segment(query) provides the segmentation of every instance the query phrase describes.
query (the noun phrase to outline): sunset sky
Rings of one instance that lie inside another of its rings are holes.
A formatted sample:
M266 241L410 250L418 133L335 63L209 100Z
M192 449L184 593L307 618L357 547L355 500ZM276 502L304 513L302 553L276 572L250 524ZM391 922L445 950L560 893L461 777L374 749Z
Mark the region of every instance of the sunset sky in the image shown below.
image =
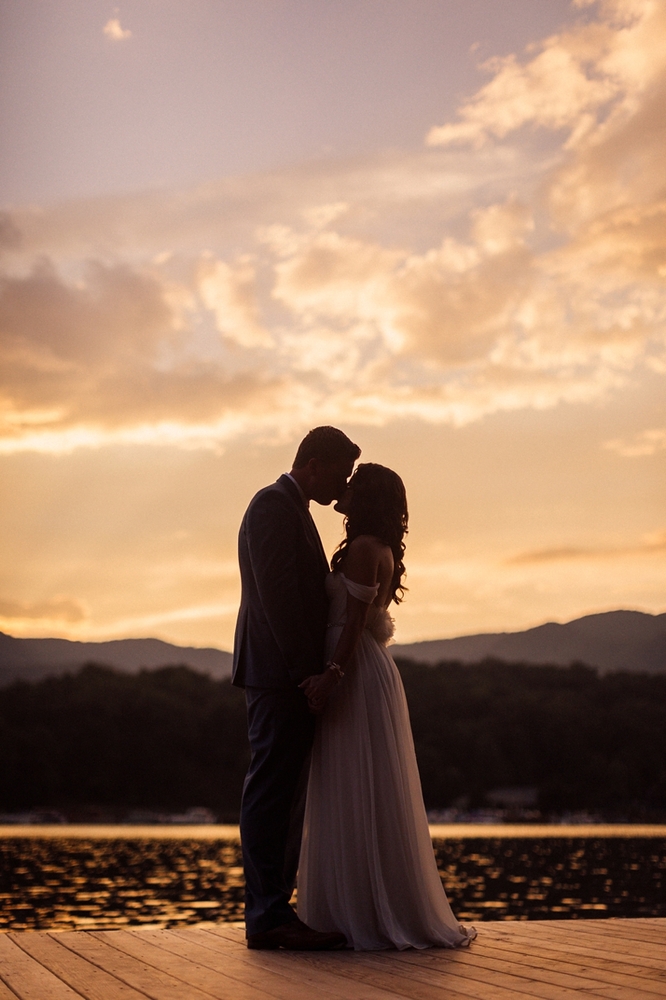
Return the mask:
M3 526L0 631L91 640L151 635L184 644L230 648L239 592L236 558L237 524L252 493L289 468L297 443L310 426L333 422L361 445L362 460L383 462L404 476L410 502L407 597L397 614L399 642L519 628L616 608L666 611L666 0L132 0L116 7L94 0L0 0L0 506ZM328 551L340 540L340 516L312 505Z

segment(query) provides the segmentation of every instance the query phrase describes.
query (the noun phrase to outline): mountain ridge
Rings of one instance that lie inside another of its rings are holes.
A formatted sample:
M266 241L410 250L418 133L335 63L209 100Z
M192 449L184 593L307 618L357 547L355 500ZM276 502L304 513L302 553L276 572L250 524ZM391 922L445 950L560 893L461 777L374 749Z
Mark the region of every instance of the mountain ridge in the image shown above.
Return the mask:
M393 645L391 654L431 664L445 660L456 660L469 663L488 658L539 665L549 664L566 666L573 662L583 662L605 673L625 670L630 672L653 673L666 672L666 614L653 615L638 611L618 610L585 616L567 623L548 622L530 629L517 632L484 633L445 639Z
M124 672L135 673L142 669L155 669L169 665L185 665L208 674L216 679L222 679L231 675L232 653L214 648L183 647L154 638L113 640L105 642L88 642L51 638L16 638L0 632L0 686L17 679L38 680L47 676L59 675L90 662L117 668Z
M477 662L487 658L538 665L549 664L566 666L573 662L583 662L605 673L624 670L645 673L666 673L666 614L653 615L638 611L619 610L580 617L564 624L549 622L524 631L472 634L452 638L392 645L392 655L432 664L445 660L455 660L465 663ZM113 640L106 642L83 642L51 638L22 640L0 632L0 686L20 678L31 681L77 669L86 663L94 662L132 673L164 666L185 664L219 680L231 675L232 653L214 648L183 647L154 638Z

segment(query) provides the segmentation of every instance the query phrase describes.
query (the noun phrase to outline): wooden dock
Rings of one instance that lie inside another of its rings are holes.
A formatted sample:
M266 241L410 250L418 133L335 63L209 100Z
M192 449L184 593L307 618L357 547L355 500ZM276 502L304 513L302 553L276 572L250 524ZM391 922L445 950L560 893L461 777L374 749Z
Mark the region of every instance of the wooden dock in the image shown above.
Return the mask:
M303 953L247 951L241 926L226 924L205 924L178 929L54 932L21 932L0 934L0 1000L239 1000L491 1000L572 1000L583 996L608 1000L652 1000L666 996L666 919L649 918L485 923L478 926L479 936L469 949L366 953Z

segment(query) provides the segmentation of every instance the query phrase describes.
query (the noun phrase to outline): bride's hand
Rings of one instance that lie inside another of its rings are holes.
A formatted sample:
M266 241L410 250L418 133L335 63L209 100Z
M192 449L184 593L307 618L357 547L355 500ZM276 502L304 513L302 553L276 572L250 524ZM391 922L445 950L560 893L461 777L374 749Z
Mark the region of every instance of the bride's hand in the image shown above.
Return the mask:
M337 674L328 667L323 673L306 678L299 686L304 692L308 702L308 706L311 712L315 714L321 713L324 709L329 696L333 690L337 685L339 678Z

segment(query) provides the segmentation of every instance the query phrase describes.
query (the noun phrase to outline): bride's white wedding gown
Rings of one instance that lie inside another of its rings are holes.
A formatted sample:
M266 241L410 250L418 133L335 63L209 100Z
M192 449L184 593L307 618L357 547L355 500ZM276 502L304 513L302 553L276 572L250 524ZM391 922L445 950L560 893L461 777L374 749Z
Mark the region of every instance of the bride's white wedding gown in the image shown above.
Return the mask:
M311 764L298 881L297 915L310 926L321 931L342 931L355 950L441 946L454 947L468 944L477 932L461 926L452 913L436 865L423 800L402 678L385 646L393 633L393 623L387 610L372 605L352 662L318 722ZM364 587L335 572L326 579L330 601L327 656L332 657L346 616L347 591L370 605L379 587Z

